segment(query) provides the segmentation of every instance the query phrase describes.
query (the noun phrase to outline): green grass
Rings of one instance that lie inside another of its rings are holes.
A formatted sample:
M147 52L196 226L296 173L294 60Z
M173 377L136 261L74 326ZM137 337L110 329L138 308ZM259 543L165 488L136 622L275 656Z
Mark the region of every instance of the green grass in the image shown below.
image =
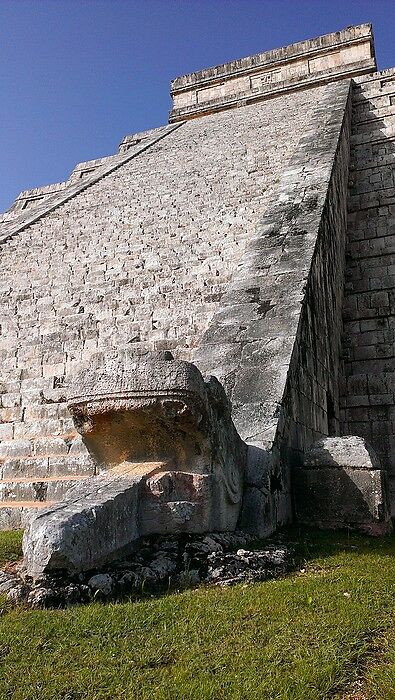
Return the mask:
M35 611L3 605L0 618L0 700L296 700L336 700L343 698L374 700L395 700L395 537L378 540L357 536L294 531L291 536L298 539L298 549L305 562L299 571L284 579L228 589L205 588L136 601L107 604L95 603L62 611ZM0 532L0 561L15 559L19 554L20 534ZM349 694L349 689L362 687L361 694Z
M14 531L4 532L0 531L0 565L9 562L14 562L21 558L22 554L21 549L22 535L22 531Z

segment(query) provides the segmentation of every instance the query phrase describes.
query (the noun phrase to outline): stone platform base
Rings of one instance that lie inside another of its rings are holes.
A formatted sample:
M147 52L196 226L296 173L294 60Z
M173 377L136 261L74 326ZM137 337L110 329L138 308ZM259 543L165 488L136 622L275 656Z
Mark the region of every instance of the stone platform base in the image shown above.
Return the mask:
M351 436L326 438L316 441L305 456L304 468L297 470L294 480L295 507L297 522L329 529L350 528L375 536L388 534L393 530L390 515L388 480L387 473L380 469L378 458L369 444L362 438Z

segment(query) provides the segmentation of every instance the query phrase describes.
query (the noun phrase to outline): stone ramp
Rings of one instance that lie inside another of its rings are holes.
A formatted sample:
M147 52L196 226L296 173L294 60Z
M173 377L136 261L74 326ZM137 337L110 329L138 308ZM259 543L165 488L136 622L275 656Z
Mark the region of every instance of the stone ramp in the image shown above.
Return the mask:
M242 527L261 527L260 535L268 534L271 527L291 519L291 479L297 479L297 468L303 464L303 453L315 439L339 430L338 384L340 347L342 327L341 304L344 280L344 264L349 146L351 114L351 84L348 80L329 85L313 113L289 162L284 170L265 214L257 225L217 311L194 355L195 362L203 372L215 375L223 384L232 403L232 416L239 434L250 445L243 508Z

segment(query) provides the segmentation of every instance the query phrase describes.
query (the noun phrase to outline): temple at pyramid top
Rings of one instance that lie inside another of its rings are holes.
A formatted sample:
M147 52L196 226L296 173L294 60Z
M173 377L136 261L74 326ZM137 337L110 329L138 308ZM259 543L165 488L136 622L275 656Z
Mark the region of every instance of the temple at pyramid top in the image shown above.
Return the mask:
M286 47L272 50L192 73L177 78L171 82L171 94L174 102L169 121L173 122L204 115L238 106L255 102L279 94L335 80L347 78L372 72L376 70L372 24L362 24L312 39L295 43Z

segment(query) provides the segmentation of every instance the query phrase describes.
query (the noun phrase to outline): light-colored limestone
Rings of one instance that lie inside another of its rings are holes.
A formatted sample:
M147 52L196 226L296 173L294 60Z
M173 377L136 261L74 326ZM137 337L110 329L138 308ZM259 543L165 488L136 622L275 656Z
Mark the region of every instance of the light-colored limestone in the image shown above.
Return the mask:
M171 92L173 99L173 108L170 114L170 121L192 118L246 104L291 91L303 89L312 85L364 74L376 68L374 53L372 27L367 23L311 40L300 42L281 49L277 49L183 76L172 81Z
M151 351L172 351L177 361L193 361L203 373L217 376L233 406L233 416L240 435L249 445L242 521L247 528L265 534L290 518L292 471L301 467L305 451L318 438L341 431L371 436L386 468L393 445L392 318L392 164L394 70L368 76L375 67L371 27L363 25L174 80L172 120L207 115L124 138L117 155L77 165L68 182L24 193L0 224L2 279L0 283L0 490L14 489L2 510L11 519L12 499L44 494L41 482L57 497L67 476L93 475L104 466L91 442L93 459L78 435L66 404L71 376L92 366L104 367L112 352L127 348L140 357ZM205 470L167 467L143 480L156 504L145 519L147 533L163 512L172 488L192 489L206 503L215 491ZM340 347L351 116L352 120L349 239L347 259L345 369L342 374ZM192 500L177 498L160 526L164 529L194 523ZM159 400L154 411L141 408L157 427L162 404ZM358 82L351 112L350 75ZM370 487L380 501L381 478ZM372 470L363 477L365 489L378 470ZM339 386L343 373L345 378L340 415ZM93 399L87 407L97 421ZM159 461L157 448L149 459ZM218 447L226 455L227 444Z
M64 570L71 572L92 569L130 548L138 537L138 494L142 476L117 476L105 474L93 478L72 488L63 502L39 511L32 519L25 531L23 542L24 559L27 573L34 578L39 578L45 572Z
M305 452L304 463L305 468L318 468L331 466L342 468L375 470L380 469L380 464L376 454L370 445L363 438L355 436L346 436L342 437L327 437L317 441Z

